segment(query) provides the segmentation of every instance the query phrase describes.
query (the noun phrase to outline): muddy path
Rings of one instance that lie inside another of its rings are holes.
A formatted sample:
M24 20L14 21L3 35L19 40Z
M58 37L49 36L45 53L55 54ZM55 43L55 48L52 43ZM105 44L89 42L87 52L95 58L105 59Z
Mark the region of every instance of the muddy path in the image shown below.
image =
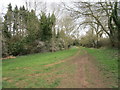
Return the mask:
M79 53L77 53L74 57L70 58L69 57L69 62L67 61L66 65L74 65L76 68L75 72L73 73L75 74L69 75L69 74L65 77L64 78L61 82L59 86L56 88L109 88L109 82L107 80L106 81L104 77L96 65L95 60L94 58L85 51L81 51L83 52L82 56L80 53L80 50Z

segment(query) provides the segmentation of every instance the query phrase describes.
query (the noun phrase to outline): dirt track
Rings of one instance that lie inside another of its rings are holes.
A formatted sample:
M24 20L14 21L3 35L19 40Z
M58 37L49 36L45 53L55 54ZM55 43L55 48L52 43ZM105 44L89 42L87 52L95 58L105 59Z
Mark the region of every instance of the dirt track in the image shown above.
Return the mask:
M59 86L56 88L109 88L109 82L106 80L105 79L100 71L96 65L95 60L96 59L94 59L85 51L84 50L84 54L80 55L79 51L74 57L70 58L69 59L69 63L67 60L67 65L75 64L74 65L76 66L76 70L74 74L73 73L71 77L71 75L67 75L61 82Z

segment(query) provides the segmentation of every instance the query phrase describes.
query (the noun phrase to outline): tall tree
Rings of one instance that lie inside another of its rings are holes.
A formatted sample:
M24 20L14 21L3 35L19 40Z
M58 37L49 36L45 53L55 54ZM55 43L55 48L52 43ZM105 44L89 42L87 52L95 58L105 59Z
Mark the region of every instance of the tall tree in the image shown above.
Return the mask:
M118 46L118 48L120 48L120 14L119 14L120 13L120 2L119 3L117 2L114 3L114 6L112 10L111 16L109 17L109 22L108 22L108 25L112 34L112 37L110 37L114 39L115 42L117 40L117 46ZM114 21L112 22L112 21ZM113 23L113 22L115 22Z
M15 33L18 32L18 19L19 15L18 17L19 13L18 8L16 5L15 8L13 12L14 13L14 17L13 28L13 35L17 34Z
M6 16L8 28L10 31L11 33L12 31L11 32L12 28L13 16L12 6L11 3L8 5L8 10Z
M51 27L49 28L52 28L52 40L51 38L52 42L52 52L53 52L55 47L57 46L55 46L56 40L56 31L55 30L56 18L54 14L53 12L50 18L50 22L51 26L50 24Z
M44 41L50 41L52 37L52 23L54 22L51 22L51 18L49 14L48 18L44 12L42 12L40 20L40 27L42 31L41 34L41 40Z
M66 15L61 19L60 24L61 25L59 25L62 30L60 34L64 34L59 36L61 36L61 37L64 41L65 49L68 49L69 45L72 44L72 38L71 37L73 33L75 25L73 20L72 17L71 17L67 15Z

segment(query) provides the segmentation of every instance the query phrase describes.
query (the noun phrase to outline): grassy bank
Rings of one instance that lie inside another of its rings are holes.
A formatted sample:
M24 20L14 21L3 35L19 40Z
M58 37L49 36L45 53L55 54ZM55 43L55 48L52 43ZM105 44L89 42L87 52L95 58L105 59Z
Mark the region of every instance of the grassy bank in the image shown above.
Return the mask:
M54 70L57 68L62 67L63 63L49 67L46 67L44 66L52 63L59 62L59 61L71 56L75 54L78 50L77 48L71 48L70 50L58 51L59 52L49 53L37 54L24 56L20 56L14 59L11 59L3 60L3 88L30 88L39 87L37 88L43 87L50 88L55 87L59 84L60 80L60 77L57 77L55 76L63 72L57 71ZM65 67L63 71L68 71L73 70L68 67Z
M111 82L112 82L115 84L110 87L117 87L117 85L118 81L117 83L118 77L118 50L116 49L101 49L87 48L81 48L87 51L90 55L94 56L97 63L97 65L99 68L103 73L106 77L107 78L111 78Z

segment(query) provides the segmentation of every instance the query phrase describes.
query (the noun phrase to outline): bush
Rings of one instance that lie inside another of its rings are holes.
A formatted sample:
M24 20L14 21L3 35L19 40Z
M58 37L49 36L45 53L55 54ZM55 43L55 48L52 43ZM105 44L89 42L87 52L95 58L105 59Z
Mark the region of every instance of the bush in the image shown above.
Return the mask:
M2 42L2 57L4 57L8 56L8 50L7 45L3 39Z
M99 42L98 43L99 46L102 47L111 47L111 43L109 38L101 38Z
M22 42L17 41L19 42L10 43L8 49L9 54L12 55L16 56L19 55L25 54L24 43Z

